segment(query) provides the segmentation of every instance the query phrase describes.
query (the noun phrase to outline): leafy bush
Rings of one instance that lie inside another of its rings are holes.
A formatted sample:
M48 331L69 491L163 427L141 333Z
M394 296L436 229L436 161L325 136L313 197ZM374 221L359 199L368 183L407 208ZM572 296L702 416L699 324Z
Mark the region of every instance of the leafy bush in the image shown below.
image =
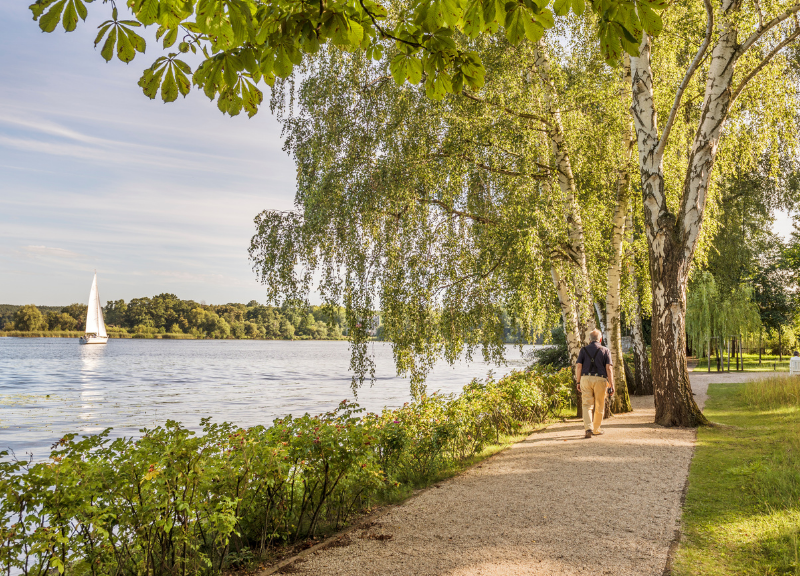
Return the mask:
M567 339L563 327L560 326L552 330L552 341L550 345L536 349L532 353L532 358L535 366L548 369L559 369L571 366Z
M45 463L22 462L3 453L0 463L0 570L42 576L55 571L85 575L138 575L217 574L243 559L262 556L268 547L336 530L366 507L385 501L471 459L487 445L558 413L569 397L570 372L547 373L515 371L500 380L472 381L460 396L432 394L398 408L361 416L362 409L346 400L326 415L278 418L269 429L261 426L245 429L203 420L201 436L172 421L152 429L143 429L141 438L109 439L110 429L96 436L67 435L58 442Z

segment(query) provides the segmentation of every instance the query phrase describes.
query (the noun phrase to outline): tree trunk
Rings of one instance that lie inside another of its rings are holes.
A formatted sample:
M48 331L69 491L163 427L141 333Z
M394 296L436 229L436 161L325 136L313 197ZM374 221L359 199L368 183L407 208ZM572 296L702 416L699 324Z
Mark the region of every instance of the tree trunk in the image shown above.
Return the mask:
M607 276L606 317L608 346L612 360L614 376L615 392L611 405L614 413L623 413L632 411L625 371L621 340L621 281L623 265L623 245L626 221L628 217L630 193L630 175L628 167L633 154L634 144L632 118L625 125L622 137L622 161L617 174L617 185L616 204L613 216L613 226L611 242L611 256ZM623 71L623 85L630 84L630 57L625 53ZM598 317L602 320L598 308Z
M573 269L574 310L578 324L581 346L587 343L588 333L595 328L592 307L592 302L586 258L585 240L580 209L578 203L576 185L572 170L570 157L561 119L560 107L557 90L552 79L549 58L544 40L540 40L537 44L534 63L536 72L542 84L544 97L550 120L546 126L546 130L555 162L557 176L564 203L564 212L569 238L569 256L566 260Z
M656 423L664 425L694 426L707 423L692 397L685 357L685 333L686 281L701 231L710 177L731 98L731 88L738 48L735 20L731 15L740 6L732 0L722 0L722 16L717 21L717 37L708 62L705 91L699 121L689 154L678 215L670 211L665 192L663 157L667 141L660 138L653 92L653 80L650 60L651 44L648 36L644 34L638 57L632 58L632 108L636 130L642 186L645 230L648 242L653 300L653 336L652 349L656 412Z
M579 333L579 328L572 295L568 285L562 274L555 264L551 264L551 274L558 297L562 315L570 359L570 365L573 369L573 383L577 385L574 376L574 369L582 344ZM577 417L582 417L582 405L580 392L574 387L573 388L576 401Z
M635 395L653 395L653 381L643 333L641 313L641 306L637 298L635 309L633 328L633 346L635 389Z

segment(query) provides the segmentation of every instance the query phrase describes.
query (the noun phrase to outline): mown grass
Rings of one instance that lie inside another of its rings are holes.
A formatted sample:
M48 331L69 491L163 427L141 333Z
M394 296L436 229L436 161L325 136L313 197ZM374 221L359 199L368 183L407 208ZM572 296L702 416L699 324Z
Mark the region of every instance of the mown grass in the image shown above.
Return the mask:
M717 425L698 429L697 447L690 470L688 491L683 514L684 536L673 566L674 576L771 575L800 575L800 402L800 378L776 377L743 384L711 384L705 415Z
M762 354L761 363L759 363L758 353L754 354L743 354L743 363L740 363L740 372L742 367L744 372L760 372L771 371L788 372L790 357L789 355L784 355L782 360L776 355L770 355ZM703 372L707 371L707 358L697 358L698 364L694 371ZM717 361L716 357L711 357L711 372L716 372ZM730 360L730 371L736 370L736 360L733 356ZM727 361L725 358L721 364L722 371L727 371Z

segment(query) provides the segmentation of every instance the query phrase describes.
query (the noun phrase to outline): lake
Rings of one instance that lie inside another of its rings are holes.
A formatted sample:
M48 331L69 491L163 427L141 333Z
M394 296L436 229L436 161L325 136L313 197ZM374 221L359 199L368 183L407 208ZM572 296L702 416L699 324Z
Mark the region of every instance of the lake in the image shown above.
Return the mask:
M31 452L36 460L47 457L51 445L67 432L96 433L113 426L113 437L137 435L140 428L156 426L172 418L197 431L201 417L211 417L216 421L228 421L240 426L270 425L274 418L288 414L321 413L331 410L344 398L352 401L349 342L341 341L177 340L111 339L106 345L79 346L77 339L0 337L0 450L13 449L19 457ZM399 406L410 399L408 378L397 377L390 344L376 342L369 344L376 363L376 379L372 387L367 382L358 393L357 402L370 411ZM490 369L497 376L526 365L518 348L508 345L506 366L484 363L480 354L471 363L461 362L452 367L444 362L437 363L427 381L427 391L457 392L474 378L485 378Z

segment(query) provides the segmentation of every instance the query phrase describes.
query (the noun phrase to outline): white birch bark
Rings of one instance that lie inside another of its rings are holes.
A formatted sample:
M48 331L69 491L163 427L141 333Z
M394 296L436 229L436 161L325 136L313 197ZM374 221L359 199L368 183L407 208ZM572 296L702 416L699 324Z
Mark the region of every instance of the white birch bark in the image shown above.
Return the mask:
M564 323L564 327L568 345L571 365L575 364L582 345L579 333L579 328L575 309L571 292L567 282L556 266L557 265L551 265L551 274L558 297Z
M574 305L582 344L587 343L588 333L596 328L591 307L591 294L587 266L583 224L577 199L576 185L566 144L557 92L551 75L549 59L544 41L539 40L535 56L535 68L542 84L546 107L551 120L547 128L547 132L555 162L559 185L564 201L564 213L569 235L570 255L575 271L576 282L573 288L575 294Z
M617 175L616 203L613 215L613 226L611 242L611 256L607 276L606 321L608 325L608 345L612 360L616 392L612 401L612 408L615 413L630 412L632 408L630 401L625 374L621 340L621 281L623 265L623 243L629 211L630 189L630 174L628 169L633 152L634 145L632 120L626 122L621 141L622 156ZM631 81L630 62L629 56L625 54L623 68L623 85L629 85Z
M644 36L639 57L633 58L632 105L636 129L643 191L644 219L649 249L653 304L653 373L657 423L665 425L693 425L706 422L692 396L686 365L685 317L688 274L702 224L709 183L720 135L728 109L737 50L736 28L726 13L736 6L729 0L724 0L722 8L723 16L717 23L718 40L712 49L700 121L690 152L680 211L677 217L668 210L664 193L663 152L666 142L659 143L656 113L653 98L649 38Z

